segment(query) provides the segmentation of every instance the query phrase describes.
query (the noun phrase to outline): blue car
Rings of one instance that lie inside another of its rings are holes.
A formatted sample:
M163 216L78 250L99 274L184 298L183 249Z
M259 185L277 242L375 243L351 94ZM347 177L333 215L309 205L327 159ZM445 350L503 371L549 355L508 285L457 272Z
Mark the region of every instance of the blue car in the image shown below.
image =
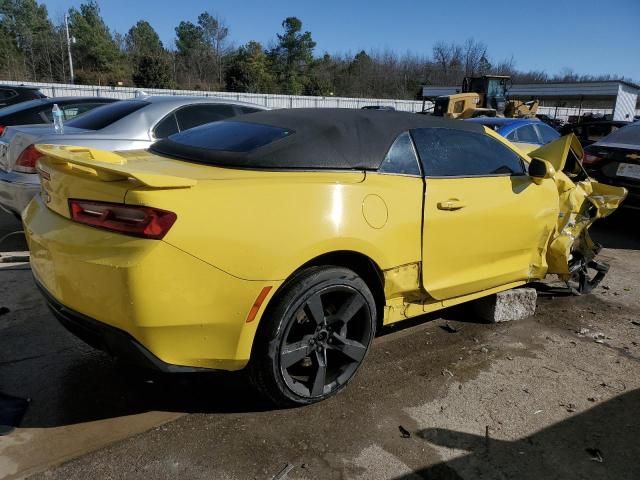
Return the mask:
M557 139L561 136L556 130L537 119L521 118L480 117L463 120L470 122L479 123L492 129L502 136L506 138L527 153L541 146Z

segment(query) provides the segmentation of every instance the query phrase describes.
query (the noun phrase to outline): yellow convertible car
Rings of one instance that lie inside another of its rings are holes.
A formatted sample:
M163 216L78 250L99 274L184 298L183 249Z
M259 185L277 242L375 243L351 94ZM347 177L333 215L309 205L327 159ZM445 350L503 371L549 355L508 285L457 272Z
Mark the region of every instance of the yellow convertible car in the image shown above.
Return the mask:
M625 190L592 182L582 170L580 144L570 135L526 155L483 125L398 112L328 109L287 109L255 113L194 128L156 143L150 150L117 153L70 146L38 145L42 193L31 202L23 214L34 276L56 316L67 328L89 344L122 358L169 372L203 369L239 370L247 367L260 390L279 405L306 404L327 398L345 387L362 363L378 327L522 285L554 272L566 280L578 279L578 290L587 291L605 272L594 259L598 248L586 234L590 222L613 211L625 196Z

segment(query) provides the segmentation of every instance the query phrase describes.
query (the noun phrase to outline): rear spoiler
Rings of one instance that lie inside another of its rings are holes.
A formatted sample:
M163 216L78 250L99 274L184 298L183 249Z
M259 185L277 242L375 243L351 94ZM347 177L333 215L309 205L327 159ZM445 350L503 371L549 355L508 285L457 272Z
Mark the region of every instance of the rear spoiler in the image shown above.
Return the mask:
M197 180L191 178L181 177L159 173L135 165L129 164L126 158L114 152L77 146L41 144L36 144L35 148L44 155L39 161L45 164L63 166L67 168L80 170L84 173L92 175L103 181L119 181L131 178L151 188L183 188L192 187L197 184Z

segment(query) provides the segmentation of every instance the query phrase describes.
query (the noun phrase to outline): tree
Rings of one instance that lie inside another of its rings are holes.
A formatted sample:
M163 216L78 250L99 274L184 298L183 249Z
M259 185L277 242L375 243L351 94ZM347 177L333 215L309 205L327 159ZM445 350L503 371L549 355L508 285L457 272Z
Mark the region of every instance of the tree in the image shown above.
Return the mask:
M49 19L46 6L40 5L34 0L0 0L0 31L3 37L0 42L3 48L2 56L5 62L11 63L21 59L23 63L22 74L33 80L45 79L54 80L53 56L55 31L53 25Z
M164 57L148 55L139 55L132 77L134 84L139 87L154 88L166 88L170 87L171 83L170 71L168 63Z
M131 56L160 56L165 52L159 36L150 24L146 21L140 20L129 30L124 39L125 49Z
M204 12L198 16L198 25L202 32L202 37L206 50L206 55L213 67L218 86L222 86L224 74L224 62L225 58L228 53L227 44L227 38L230 31L223 20L216 16L215 17L207 12Z
M100 81L104 80L111 82L122 79L122 68L120 51L109 30L101 16L99 7L95 0L91 0L87 3L81 4L79 10L74 8L70 9L70 32L77 39L73 49L74 61L78 68L78 77L80 81Z
M308 31L302 32L302 23L297 17L288 17L283 22L284 34L278 34L278 44L269 54L280 90L286 93L297 95L301 94L309 80L309 71L313 58L313 50L316 45Z
M225 76L227 90L241 92L270 92L273 88L273 77L270 71L267 56L261 44L255 41L250 41L245 45L241 46L231 58Z
M325 53L321 59L314 60L311 65L310 72L310 77L305 89L305 95L316 95L323 96L332 95L335 90L335 82L336 66L331 57L328 53Z
M350 63L347 70L349 77L349 88L348 95L353 96L365 97L371 95L374 63L370 55L363 50L354 56L353 60Z
M187 85L191 86L193 80L200 82L204 77L205 42L202 29L198 26L189 21L181 21L179 25L175 28L176 36L175 41L177 50L176 54L180 70L187 76Z

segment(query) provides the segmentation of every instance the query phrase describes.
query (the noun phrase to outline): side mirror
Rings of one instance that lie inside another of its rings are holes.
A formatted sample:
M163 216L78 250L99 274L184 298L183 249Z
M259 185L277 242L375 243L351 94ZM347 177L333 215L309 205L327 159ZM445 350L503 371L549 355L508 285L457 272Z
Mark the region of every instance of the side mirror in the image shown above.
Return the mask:
M533 158L529 165L528 172L534 183L539 184L545 179L552 178L556 173L555 169L551 163L545 160L538 158Z

